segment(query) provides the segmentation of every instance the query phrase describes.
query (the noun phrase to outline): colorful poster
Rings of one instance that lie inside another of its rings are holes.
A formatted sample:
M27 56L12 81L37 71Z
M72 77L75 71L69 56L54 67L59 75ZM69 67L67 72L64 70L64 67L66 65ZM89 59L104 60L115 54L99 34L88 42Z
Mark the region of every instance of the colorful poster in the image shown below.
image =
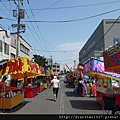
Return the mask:
M114 77L120 79L120 74L115 73L111 72L106 72L104 68L104 62L101 60L96 59L92 58L91 59L87 61L84 65L83 74L85 74L89 72L101 75L102 76L109 76Z
M120 72L120 43L116 44L115 46L111 47L104 51L103 50L103 54L104 60L105 70L108 71Z

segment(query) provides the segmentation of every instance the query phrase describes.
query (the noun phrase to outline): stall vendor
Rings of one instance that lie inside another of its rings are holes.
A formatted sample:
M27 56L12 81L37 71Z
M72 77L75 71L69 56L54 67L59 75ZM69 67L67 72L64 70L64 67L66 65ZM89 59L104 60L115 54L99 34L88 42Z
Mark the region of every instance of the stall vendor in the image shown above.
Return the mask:
M3 76L2 81L0 83L0 97L4 96L5 94L5 82L7 78L6 76Z

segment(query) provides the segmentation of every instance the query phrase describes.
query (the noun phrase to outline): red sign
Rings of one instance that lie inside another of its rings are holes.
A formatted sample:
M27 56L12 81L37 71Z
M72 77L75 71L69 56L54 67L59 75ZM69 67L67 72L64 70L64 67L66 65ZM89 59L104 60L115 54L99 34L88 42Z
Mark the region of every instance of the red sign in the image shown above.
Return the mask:
M107 50L106 49L103 53L104 60L105 70L116 71L114 70L120 71L120 43L116 44L116 45L112 47Z

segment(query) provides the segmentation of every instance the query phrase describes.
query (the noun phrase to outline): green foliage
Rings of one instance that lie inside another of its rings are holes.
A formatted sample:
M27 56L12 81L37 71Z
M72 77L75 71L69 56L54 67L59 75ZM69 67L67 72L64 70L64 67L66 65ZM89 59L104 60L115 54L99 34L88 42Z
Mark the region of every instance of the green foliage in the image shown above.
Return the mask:
M33 56L32 60L33 58L35 63L36 62L39 66L43 67L45 71L49 69L47 68L50 68L50 66L49 66L47 61L45 60L47 59L39 55L33 55Z

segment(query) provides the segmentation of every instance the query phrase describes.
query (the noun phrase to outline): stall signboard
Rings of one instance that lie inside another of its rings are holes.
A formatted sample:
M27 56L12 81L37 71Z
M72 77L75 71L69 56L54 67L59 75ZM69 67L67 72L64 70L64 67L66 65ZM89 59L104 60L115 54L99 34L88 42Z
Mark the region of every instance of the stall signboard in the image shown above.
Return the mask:
M108 71L120 72L120 43L117 44L111 47L106 50L103 51L104 62L105 70Z
M40 74L41 76L45 76L45 72L43 67L40 66L39 70L40 68Z
M0 65L0 76L5 75L5 76L9 74L13 77L11 78L19 78L17 79L26 77L30 76L28 77L33 76L41 74L40 73L39 65L36 63L24 57L19 57L21 58L17 58L11 59L6 63L2 65Z
M90 72L93 74L104 76L106 77L107 76L115 78L120 80L120 74L115 73L111 72L106 72L104 68L104 62L102 60L94 59L96 58L92 58L88 60L84 65L83 74L86 74Z

